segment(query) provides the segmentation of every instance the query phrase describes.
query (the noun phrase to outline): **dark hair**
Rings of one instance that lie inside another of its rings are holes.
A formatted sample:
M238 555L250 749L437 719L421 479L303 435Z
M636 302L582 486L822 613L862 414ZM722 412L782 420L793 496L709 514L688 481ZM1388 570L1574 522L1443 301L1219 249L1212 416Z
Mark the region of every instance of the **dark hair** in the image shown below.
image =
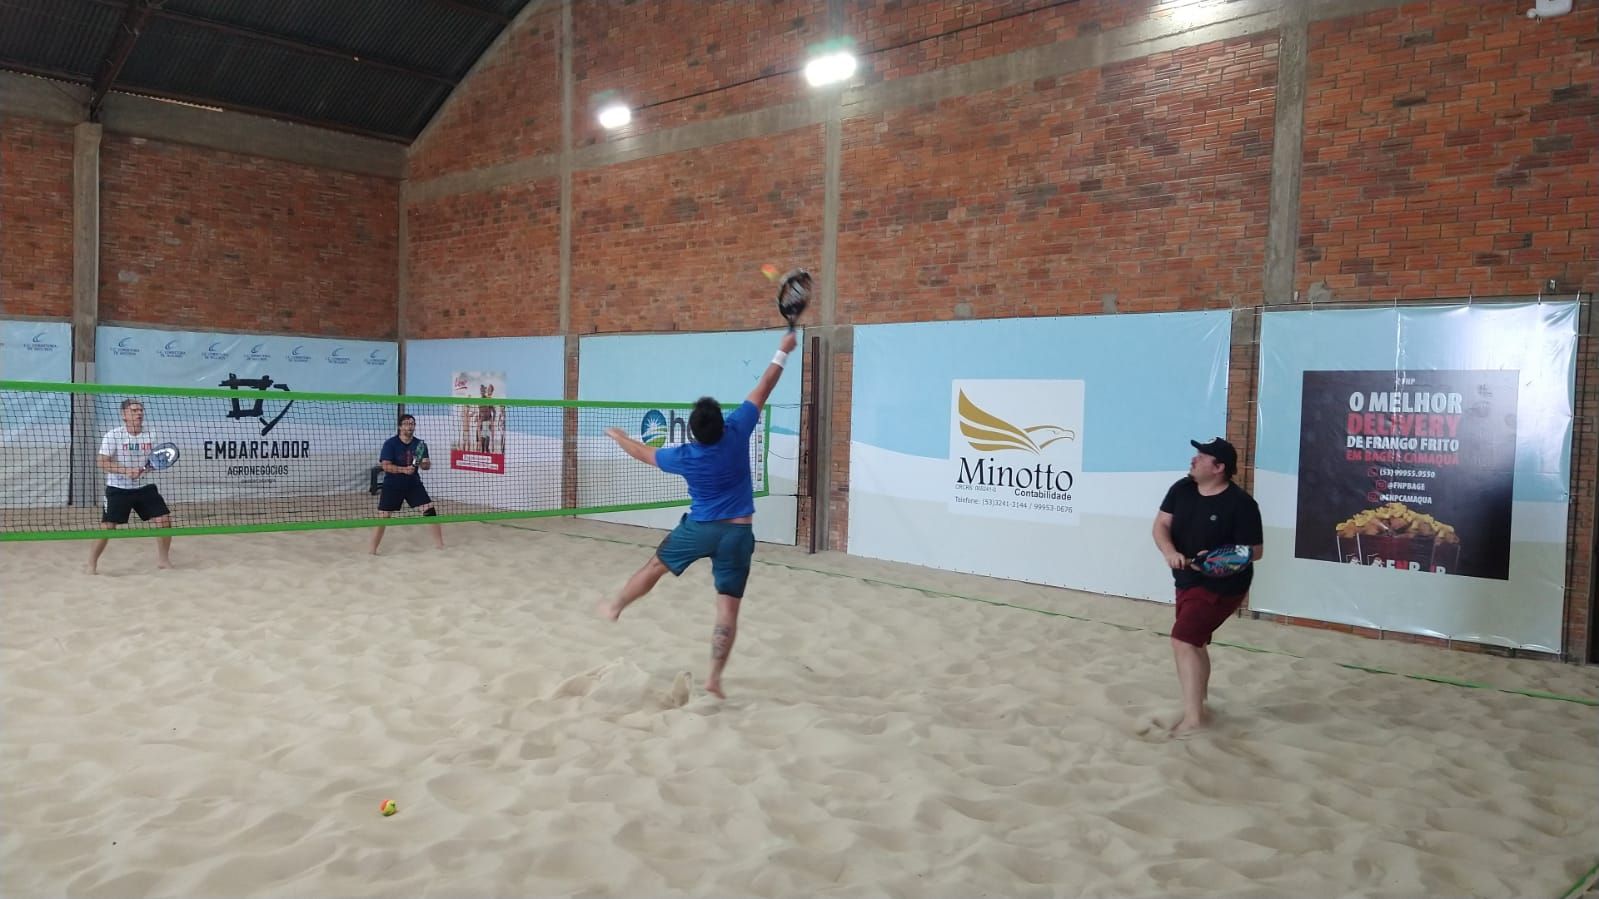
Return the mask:
M142 401L136 398L126 398L120 403L119 411L124 411L130 407L136 405L143 408L143 404Z
M690 431L695 440L702 445L714 445L722 438L724 430L724 420L720 404L712 397L702 397L695 404L689 418Z
M402 425L405 421L410 420L415 421L415 416L409 413L405 413L400 415L397 422L397 426Z

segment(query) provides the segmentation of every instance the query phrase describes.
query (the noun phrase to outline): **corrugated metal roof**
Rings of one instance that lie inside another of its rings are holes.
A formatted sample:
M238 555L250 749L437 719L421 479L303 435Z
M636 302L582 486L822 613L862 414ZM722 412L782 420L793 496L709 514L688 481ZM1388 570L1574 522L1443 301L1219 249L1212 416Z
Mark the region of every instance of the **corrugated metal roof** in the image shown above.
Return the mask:
M168 97L404 141L414 139L461 79L528 0L167 0L149 11L111 88ZM151 0L0 0L0 66L90 83L115 54L129 8Z
M492 42L501 28L491 20L453 12L428 0L270 0L168 0L165 9L347 49L358 55L369 55L447 75L465 71Z
M421 128L413 124L420 113L450 91L450 85L325 56L309 56L289 49L167 21L156 21L147 26L122 72L118 83L127 89L159 93L228 108L271 110L301 121L335 121L352 130L379 135L411 135Z
M13 62L17 67L91 80L106 49L110 44L122 15L121 11L90 0L0 0L0 61L0 65Z

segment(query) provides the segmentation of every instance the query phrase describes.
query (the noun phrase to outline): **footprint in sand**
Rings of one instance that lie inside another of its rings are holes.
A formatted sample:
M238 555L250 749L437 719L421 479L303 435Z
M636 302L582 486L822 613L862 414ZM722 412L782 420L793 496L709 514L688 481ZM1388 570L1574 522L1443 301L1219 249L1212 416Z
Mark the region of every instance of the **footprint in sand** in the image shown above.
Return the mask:
M664 708L680 708L687 704L692 695L692 674L686 670L678 673L671 688L664 699Z

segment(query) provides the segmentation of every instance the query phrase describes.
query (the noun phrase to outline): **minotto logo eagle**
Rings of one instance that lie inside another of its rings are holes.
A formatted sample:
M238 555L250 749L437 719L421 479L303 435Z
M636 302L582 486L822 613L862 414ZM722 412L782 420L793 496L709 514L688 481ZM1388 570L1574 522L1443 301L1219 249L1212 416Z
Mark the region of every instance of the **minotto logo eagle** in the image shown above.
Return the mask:
M1072 430L1056 425L1045 424L1022 428L1008 422L980 408L970 401L963 391L959 391L957 403L961 432L971 447L980 452L994 452L1002 450L1017 450L1039 455L1043 449L1061 440L1075 440L1075 434Z

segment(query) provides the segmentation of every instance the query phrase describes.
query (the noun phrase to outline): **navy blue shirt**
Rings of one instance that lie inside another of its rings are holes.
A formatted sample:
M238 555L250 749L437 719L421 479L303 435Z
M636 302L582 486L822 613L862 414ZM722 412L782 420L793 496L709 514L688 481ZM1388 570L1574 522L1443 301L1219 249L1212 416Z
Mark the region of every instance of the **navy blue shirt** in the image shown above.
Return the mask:
M418 440L413 437L410 443L403 442L397 434L387 439L383 446L380 459L399 467L407 467L415 464L415 452ZM398 488L421 482L418 474L406 474L386 472L384 476L385 482Z
M722 437L717 443L708 446L693 442L658 450L655 456L656 464L662 471L685 477L691 501L689 518L695 521L708 522L753 515L755 510L749 453L749 442L759 417L759 409L746 399L734 412L724 417L725 429Z

